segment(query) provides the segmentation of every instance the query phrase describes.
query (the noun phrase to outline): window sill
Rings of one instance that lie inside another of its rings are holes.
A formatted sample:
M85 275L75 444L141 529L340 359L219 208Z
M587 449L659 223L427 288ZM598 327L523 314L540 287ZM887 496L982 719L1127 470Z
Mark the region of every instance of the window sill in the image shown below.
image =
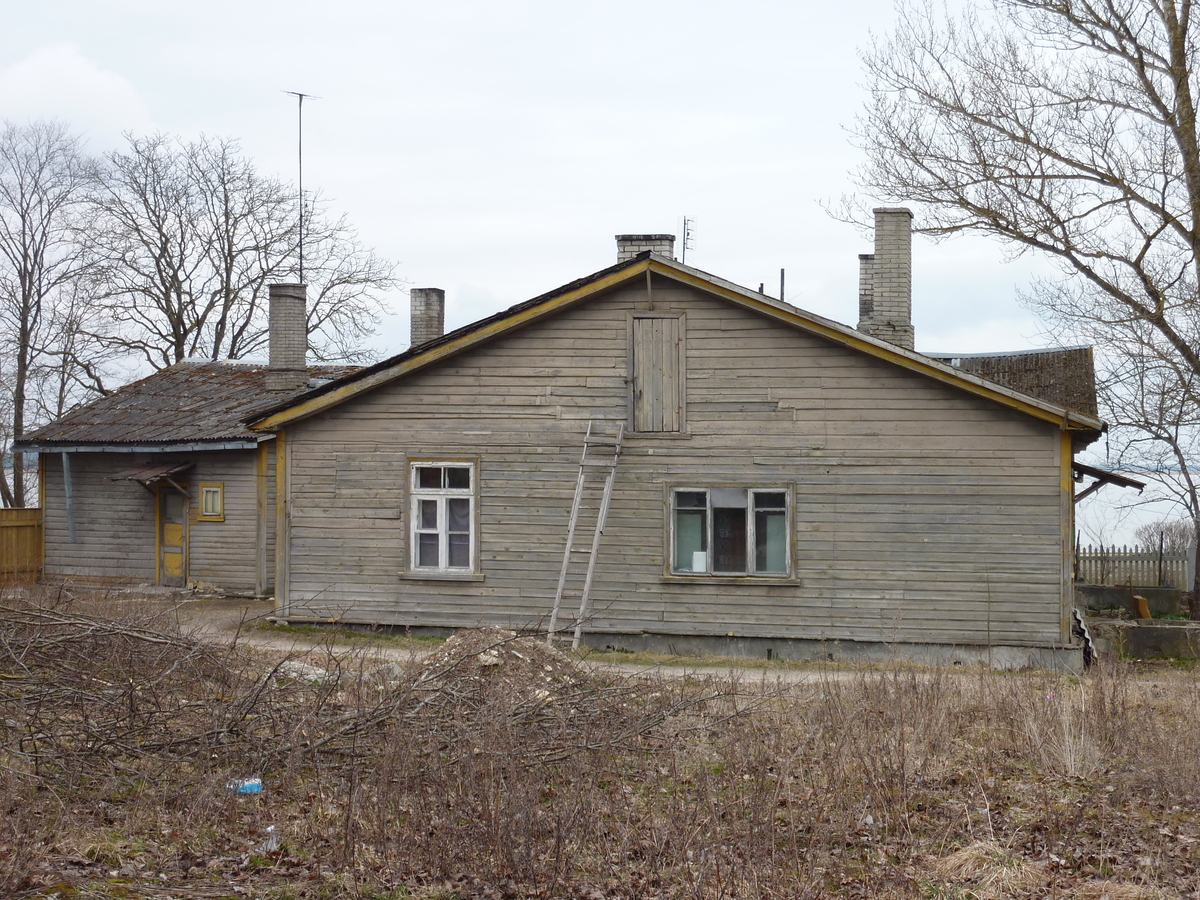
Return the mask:
M692 435L689 431L671 432L643 432L627 431L625 434L625 439L636 439L640 440L644 439L663 440L686 440L691 439Z
M400 580L429 581L472 582L483 582L486 577L482 574L449 572L445 573L431 572L417 572L407 571L398 573Z
M753 584L760 585L793 586L798 587L802 586L802 580L794 576L722 575L702 575L671 574L660 576L660 582L665 583L719 584L726 585L730 584L747 585Z

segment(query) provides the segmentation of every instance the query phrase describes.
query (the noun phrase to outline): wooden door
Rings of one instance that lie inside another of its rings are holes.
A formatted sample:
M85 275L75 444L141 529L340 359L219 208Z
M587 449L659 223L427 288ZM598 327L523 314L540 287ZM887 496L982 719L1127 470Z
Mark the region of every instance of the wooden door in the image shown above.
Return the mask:
M181 587L187 583L187 524L188 496L172 486L161 485L158 490L158 535L160 584Z

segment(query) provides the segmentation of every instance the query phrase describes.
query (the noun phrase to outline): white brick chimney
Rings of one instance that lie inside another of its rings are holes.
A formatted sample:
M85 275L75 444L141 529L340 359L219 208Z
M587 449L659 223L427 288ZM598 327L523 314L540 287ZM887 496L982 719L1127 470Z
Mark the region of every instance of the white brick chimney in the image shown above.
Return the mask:
M858 330L910 350L914 348L914 332L911 316L911 211L906 208L877 208L873 210L875 229L875 253L860 255L859 317Z
M411 288L410 293L410 345L415 346L442 336L444 329L445 290L437 288Z
M297 390L307 385L308 379L306 364L307 341L306 304L306 286L302 284L270 284L268 292L269 304L269 367L267 375L267 390L276 392Z
M673 259L674 253L673 249L676 236L672 234L619 234L615 236L618 249L618 262L623 262L634 257L645 250Z

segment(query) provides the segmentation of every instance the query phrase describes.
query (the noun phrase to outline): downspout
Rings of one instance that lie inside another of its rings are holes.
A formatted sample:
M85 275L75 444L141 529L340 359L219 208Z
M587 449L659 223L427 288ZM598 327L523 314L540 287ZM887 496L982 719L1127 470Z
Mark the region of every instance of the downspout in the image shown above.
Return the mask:
M68 528L68 541L73 544L77 542L72 477L69 452L61 453L64 482L65 504Z

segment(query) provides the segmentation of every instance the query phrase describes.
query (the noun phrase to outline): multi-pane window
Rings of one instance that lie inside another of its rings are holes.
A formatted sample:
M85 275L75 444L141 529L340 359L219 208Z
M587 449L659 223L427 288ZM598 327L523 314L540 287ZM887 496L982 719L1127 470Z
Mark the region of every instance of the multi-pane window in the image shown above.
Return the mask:
M474 469L470 463L416 463L412 464L411 503L411 530L412 566L414 570L437 571L474 571Z
M201 482L199 486L199 509L198 520L203 521L224 521L223 490L223 483L211 482Z
M739 575L787 575L789 570L788 492L777 488L747 488L714 487L703 489L677 489L672 492L673 555L672 572L684 574Z

